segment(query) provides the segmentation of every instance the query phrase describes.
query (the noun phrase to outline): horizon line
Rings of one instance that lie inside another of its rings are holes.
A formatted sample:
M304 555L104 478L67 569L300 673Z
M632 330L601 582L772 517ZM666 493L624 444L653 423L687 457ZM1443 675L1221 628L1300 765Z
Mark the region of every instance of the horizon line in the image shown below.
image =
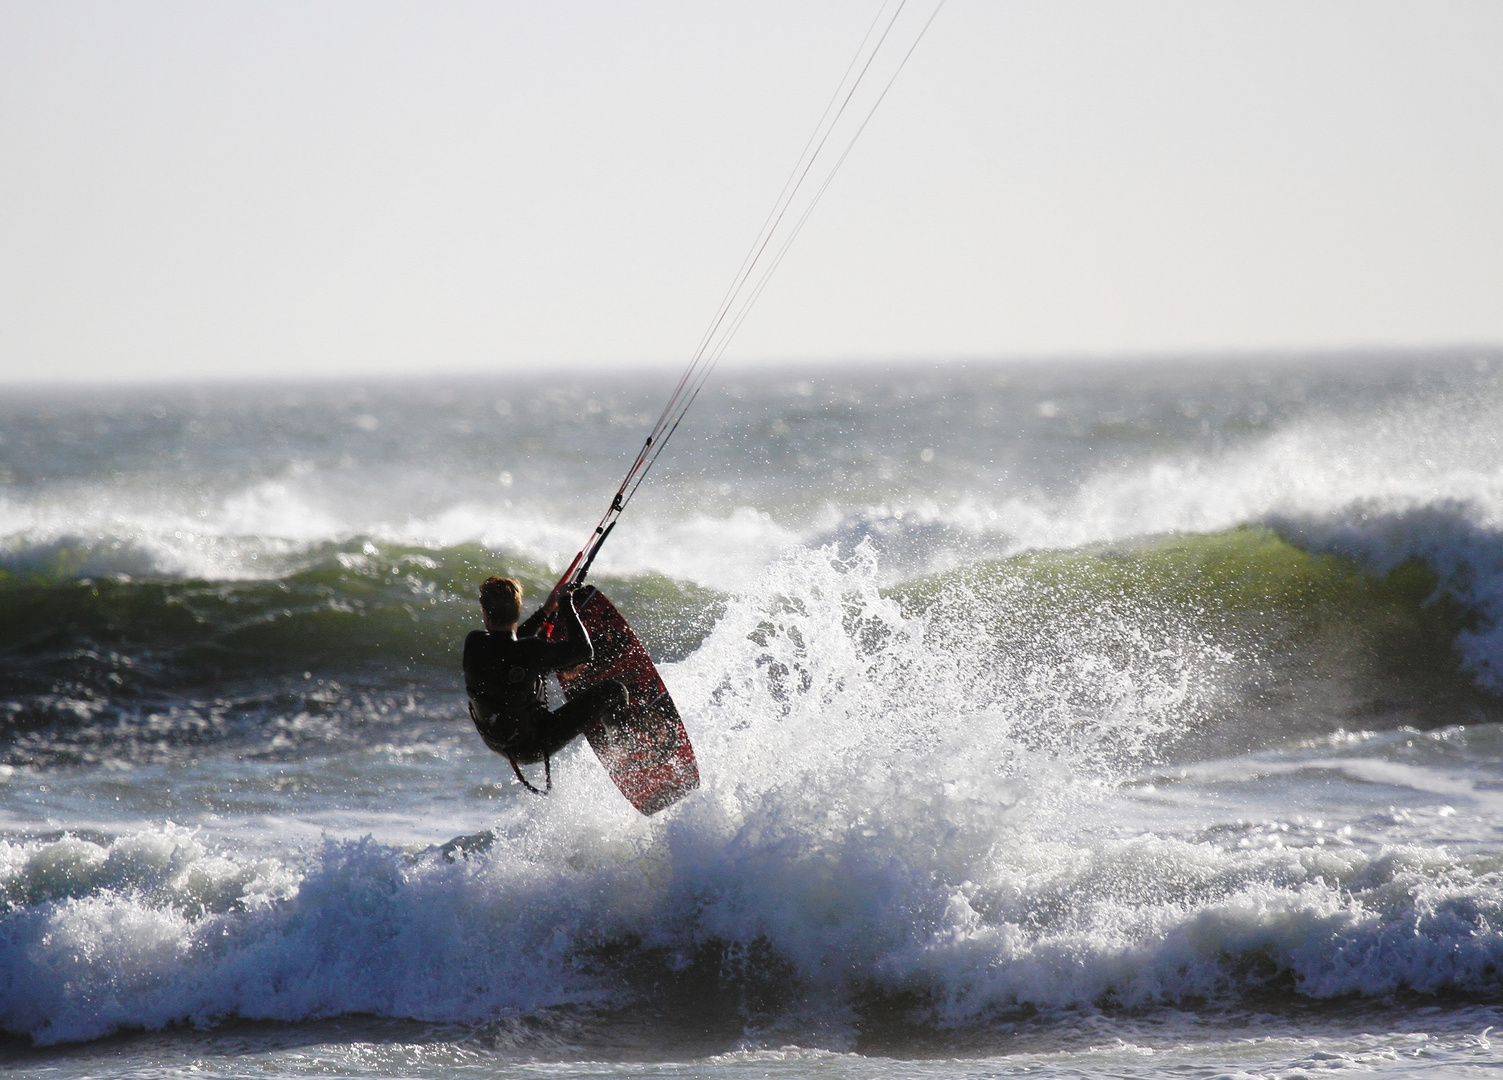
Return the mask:
M1113 352L1070 350L918 356L914 355L725 359L716 368L729 373L788 371L800 367L826 369L856 367L893 368L1062 364L1077 366L1226 363L1422 359L1461 359L1470 354L1503 354L1503 342L1464 342L1447 344L1389 345L1228 347L1212 349L1147 349ZM539 361L519 366L462 366L368 372L334 371L208 372L191 374L93 375L19 375L0 371L0 390L146 389L150 387L347 384L361 381L386 383L560 377L569 369L581 376L648 374L676 370L683 362L664 360L638 360L623 362L577 362L573 364Z

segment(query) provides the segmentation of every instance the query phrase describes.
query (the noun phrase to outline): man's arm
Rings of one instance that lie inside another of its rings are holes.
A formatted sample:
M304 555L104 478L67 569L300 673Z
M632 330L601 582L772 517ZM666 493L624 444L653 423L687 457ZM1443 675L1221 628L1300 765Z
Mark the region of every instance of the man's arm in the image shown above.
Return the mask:
M548 616L553 614L557 610L559 599L566 587L562 580L553 589L542 605L524 622L518 627L517 634L518 638L535 636Z
M557 650L549 662L554 669L567 669L593 660L594 650L588 634L574 606L574 592L572 588L561 597L558 608L568 640L550 644Z
M484 636L483 631L471 631L465 638L462 654L462 669L467 696L474 697L479 693L482 677L480 669L479 642Z
M547 640L535 636L527 637L519 636L512 658L514 663L535 671L560 670L571 668L590 661L595 654L588 633L574 607L572 594L565 594L558 606L560 623L567 634L567 640Z
M535 636L548 615L546 602L518 627L517 634L519 638Z

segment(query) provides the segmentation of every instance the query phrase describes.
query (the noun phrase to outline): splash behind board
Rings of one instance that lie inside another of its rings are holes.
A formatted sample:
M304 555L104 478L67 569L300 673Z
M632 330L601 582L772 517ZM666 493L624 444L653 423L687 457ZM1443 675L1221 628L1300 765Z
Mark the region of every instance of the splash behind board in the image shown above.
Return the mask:
M596 724L584 734L618 789L643 814L650 815L671 805L699 786L697 765L690 741L674 704L644 646L611 602L594 586L584 586L576 596L576 607L594 645L595 657L592 663L558 675L566 698L571 699L602 679L617 679L626 685L632 699L625 718L611 724Z

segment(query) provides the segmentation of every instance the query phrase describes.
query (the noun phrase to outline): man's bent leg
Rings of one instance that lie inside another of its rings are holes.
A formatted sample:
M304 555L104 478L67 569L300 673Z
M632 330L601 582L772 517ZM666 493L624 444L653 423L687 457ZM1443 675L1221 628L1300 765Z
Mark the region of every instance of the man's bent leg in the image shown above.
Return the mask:
M601 681L573 698L557 710L547 715L538 732L538 745L540 756L552 756L596 722L610 719L611 715L629 702L629 694L625 685L616 679Z

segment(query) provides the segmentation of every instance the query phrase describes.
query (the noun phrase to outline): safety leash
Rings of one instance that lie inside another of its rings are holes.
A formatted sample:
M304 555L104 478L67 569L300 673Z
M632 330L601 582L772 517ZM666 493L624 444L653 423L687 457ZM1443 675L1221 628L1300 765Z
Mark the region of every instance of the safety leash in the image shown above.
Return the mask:
M546 795L551 792L551 758L546 755L544 759L545 771L545 788L540 790L527 780L514 757L508 753L506 756L518 780L530 791L538 795Z

